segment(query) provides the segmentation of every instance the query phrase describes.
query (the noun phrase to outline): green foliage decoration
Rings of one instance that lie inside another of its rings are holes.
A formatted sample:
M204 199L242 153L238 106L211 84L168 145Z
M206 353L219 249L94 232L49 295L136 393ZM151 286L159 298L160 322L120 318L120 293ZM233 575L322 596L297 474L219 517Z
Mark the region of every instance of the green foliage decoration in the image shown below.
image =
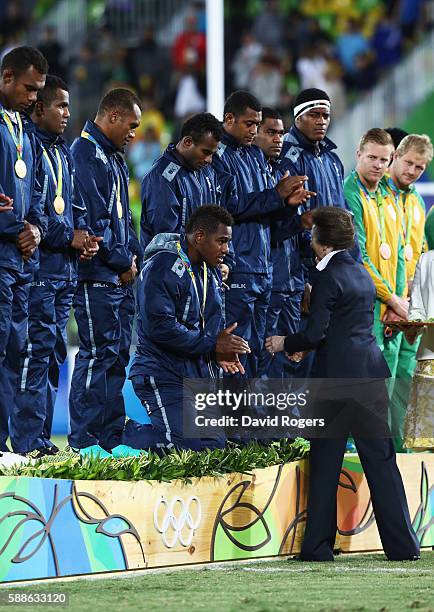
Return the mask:
M295 461L305 457L309 450L309 443L301 437L294 440L283 439L266 444L253 441L244 446L230 445L223 449L205 450L198 452L190 450L175 450L162 455L150 451L138 457L116 459L112 458L100 459L88 457L82 458L78 454L57 462L54 457L38 459L35 463L0 469L0 476L18 476L52 478L76 480L117 480L128 481L151 480L167 482L174 480L189 482L196 477L219 477L232 472L249 473L253 470Z

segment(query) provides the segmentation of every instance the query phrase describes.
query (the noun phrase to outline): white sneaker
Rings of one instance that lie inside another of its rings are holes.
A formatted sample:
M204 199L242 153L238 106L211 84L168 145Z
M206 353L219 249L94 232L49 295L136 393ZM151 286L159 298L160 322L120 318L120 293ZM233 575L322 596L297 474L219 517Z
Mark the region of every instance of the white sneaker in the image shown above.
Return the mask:
M23 456L15 453L9 452L2 452L0 455L0 467L5 467L5 468L19 465L26 464L33 462L32 458Z

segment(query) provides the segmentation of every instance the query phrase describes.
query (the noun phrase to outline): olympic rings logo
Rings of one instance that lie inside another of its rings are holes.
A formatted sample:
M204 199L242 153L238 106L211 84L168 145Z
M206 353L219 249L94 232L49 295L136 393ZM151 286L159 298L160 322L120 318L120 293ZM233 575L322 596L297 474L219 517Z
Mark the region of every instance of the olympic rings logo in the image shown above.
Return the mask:
M201 504L198 496L190 496L185 503L181 497L177 496L169 502L165 497L161 497L154 508L154 525L157 531L161 534L164 545L168 548L173 548L178 542L184 547L189 547L193 539L194 533L201 523L202 515ZM160 523L162 508L164 509L164 515Z

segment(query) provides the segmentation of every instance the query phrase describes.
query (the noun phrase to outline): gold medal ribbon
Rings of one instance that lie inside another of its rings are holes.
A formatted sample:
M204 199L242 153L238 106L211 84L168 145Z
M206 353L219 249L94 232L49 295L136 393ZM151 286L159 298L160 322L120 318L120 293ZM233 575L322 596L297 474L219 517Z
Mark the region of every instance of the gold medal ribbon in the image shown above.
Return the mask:
M409 205L407 222L405 225L405 217L407 196L404 196L403 215L402 221L403 225L404 232L405 238L405 244L406 246L410 245L411 239L411 234L413 222L414 204Z
M123 215L123 211L121 197L121 195L120 176L118 172L116 172L117 183L116 190L116 196L117 206L118 218L121 219Z
M386 234L384 213L383 206L383 197L380 191L380 188L377 188L377 190L374 194L367 189L358 176L357 177L357 183L364 193L368 200L375 200L378 212L379 219L379 223L378 225L381 239L380 240L381 244L386 243Z
M23 128L20 113L16 112L15 111L14 115L17 121L18 129L18 139L11 119L4 108L0 108L0 113L6 125L15 145L17 152L17 160L22 160L23 144Z
M201 304L195 275L193 270L189 259L186 253L182 249L180 242L178 240L177 244L177 248L179 256L183 263L191 278L195 291L199 306L202 324L202 329L205 330L205 309L207 296L208 278L208 273L207 266L205 262L203 262L203 295L202 306Z
M53 165L48 153L43 146L43 153L46 160L50 169L56 189L55 192L56 197L62 197L63 185L63 171L61 159L60 154L57 147L55 145L54 149L56 157L57 163L57 177Z
M404 193L402 190L398 189L393 180L391 176L387 176L387 182L396 200L398 201L398 198L402 198L402 206L399 207L401 214L401 222L403 230L405 241L405 246L410 245L411 239L411 233L413 221L414 208L414 204L409 205L407 224L405 218L406 209L409 192Z

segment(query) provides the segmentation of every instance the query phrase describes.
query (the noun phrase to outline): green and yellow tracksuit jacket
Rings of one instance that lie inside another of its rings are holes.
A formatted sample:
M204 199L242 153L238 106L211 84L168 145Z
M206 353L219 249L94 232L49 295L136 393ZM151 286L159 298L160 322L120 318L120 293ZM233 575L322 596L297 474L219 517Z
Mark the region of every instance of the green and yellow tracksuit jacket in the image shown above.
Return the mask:
M426 251L425 242L425 202L412 184L407 191L400 190L395 184L390 176L386 173L381 182L394 198L400 214L401 224L401 238L404 244L404 254L407 279L411 281L414 277L416 265L422 252Z
M378 304L376 310L376 318L382 319L386 309L386 303L393 293L401 297L406 295L407 287L403 242L400 216L394 198L382 182L374 193L370 193L362 184L355 170L344 180L344 192L346 200L353 214L364 265L371 277L376 288ZM390 248L390 258L384 259L380 254L380 246L384 241ZM380 226L383 218L383 232Z

